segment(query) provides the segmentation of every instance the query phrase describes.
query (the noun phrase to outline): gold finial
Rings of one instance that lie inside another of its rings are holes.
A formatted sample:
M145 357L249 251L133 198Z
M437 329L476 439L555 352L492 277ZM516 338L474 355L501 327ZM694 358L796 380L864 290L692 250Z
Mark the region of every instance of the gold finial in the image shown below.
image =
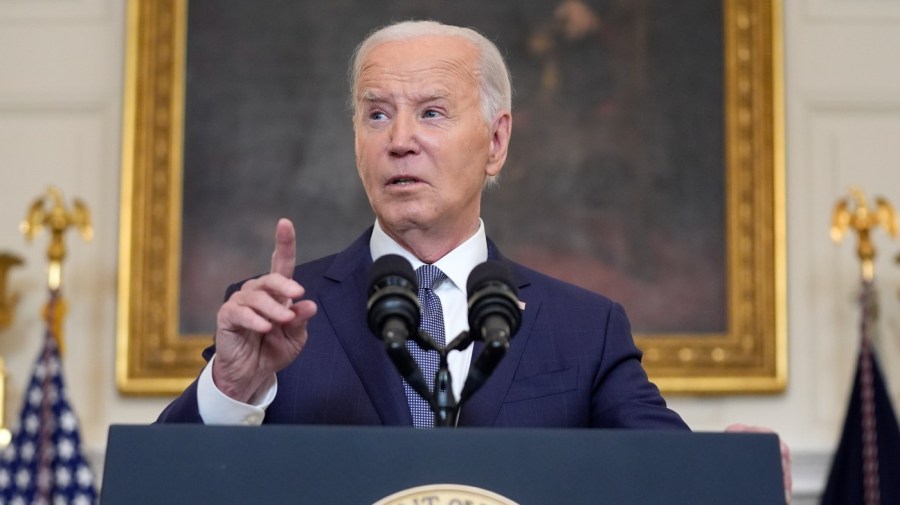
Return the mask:
M865 196L859 188L854 187L850 189L851 195L856 204L855 209L851 210L849 199L841 199L836 204L832 216L831 237L834 242L839 243L842 239L847 230L851 228L857 232L858 238L857 252L862 264L862 276L865 281L871 281L874 277L874 259L876 252L870 236L871 231L880 226L884 228L890 236L894 237L898 235L897 215L891 204L881 197L876 197L876 204L875 209L869 209Z
M14 294L7 294L7 278L8 272L11 267L21 265L23 261L20 257L5 252L0 254L0 330L8 327L13 321L14 310L18 300L18 295ZM0 419L0 424L2 424L2 419Z
M66 310L66 303L60 292L62 277L62 263L66 255L65 244L63 238L64 232L73 227L78 228L84 240L89 241L93 235L88 207L78 199L73 199L73 208L70 212L64 208L62 194L56 187L50 187L44 196L39 197L33 201L24 220L20 224L20 229L29 242L46 226L50 231L51 238L47 254L49 260L48 275L48 286L51 292L51 301L44 307L43 316L52 334L56 336L60 354L64 353L64 343L62 329L62 323ZM49 203L49 208L44 207Z
M62 262L66 254L65 244L63 240L63 233L72 226L78 228L85 241L91 241L93 234L90 219L90 214L86 205L77 198L73 200L73 208L71 212L64 209L61 191L54 187L50 187L45 195L34 200L30 206L26 217L20 224L20 229L29 242L45 227L49 228L51 235L51 239L47 254L50 262L48 278L48 285L51 290L58 290L61 283ZM52 206L48 209L44 209L47 202Z

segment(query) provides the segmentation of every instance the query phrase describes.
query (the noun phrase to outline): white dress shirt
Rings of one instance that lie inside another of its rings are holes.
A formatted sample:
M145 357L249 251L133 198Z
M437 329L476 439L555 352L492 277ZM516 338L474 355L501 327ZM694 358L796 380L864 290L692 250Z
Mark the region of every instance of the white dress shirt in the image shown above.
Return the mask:
M440 299L444 318L446 339L448 343L462 332L468 330L466 283L469 274L475 266L487 260L487 244L483 221L479 220L479 227L472 237L433 264L446 274L447 279L432 289ZM260 425L263 421L266 409L277 395L277 380L275 375L255 393L248 403L239 402L230 398L217 388L212 378L214 355L199 377L197 391L199 412L205 424ZM387 235L376 220L370 241L370 249L373 260L387 254L398 254L409 260L415 270L424 263ZM471 345L464 350L451 352L448 356L448 364L452 379L452 389L458 399L467 376L473 351Z

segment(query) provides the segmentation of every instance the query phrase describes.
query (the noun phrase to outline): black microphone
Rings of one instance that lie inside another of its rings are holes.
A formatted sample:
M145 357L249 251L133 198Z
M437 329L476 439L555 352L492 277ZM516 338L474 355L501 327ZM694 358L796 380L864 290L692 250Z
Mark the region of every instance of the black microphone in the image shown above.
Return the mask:
M486 344L470 369L464 388L460 396L461 402L480 388L508 350L509 340L516 332L521 322L521 314L518 304L518 297L510 268L505 263L490 260L477 266L470 274L467 282L469 331Z
M367 309L369 326L372 332L384 341L388 355L404 379L425 399L431 398L425 379L406 346L406 342L412 333L417 336L420 318L420 304L417 294L417 280L416 275L410 263L400 255L391 254L379 257L370 268Z
M392 254L379 257L370 268L367 308L369 328L380 338L392 340L397 339L406 340L413 331L418 331L420 312L420 306L417 294L417 279L411 264L401 255Z

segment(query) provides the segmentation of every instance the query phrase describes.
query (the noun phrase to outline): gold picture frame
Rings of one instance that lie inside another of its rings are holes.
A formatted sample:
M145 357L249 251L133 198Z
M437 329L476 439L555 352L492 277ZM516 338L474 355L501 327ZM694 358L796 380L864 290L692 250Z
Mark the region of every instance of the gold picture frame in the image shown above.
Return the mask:
M787 380L787 350L786 333L782 78L780 4L779 0L724 0L725 106L727 233L727 330L720 334L681 334L635 335L649 373L662 390L669 393L769 393L783 390ZM179 334L179 277L181 242L182 165L187 0L129 0L124 116L116 373L118 389L125 394L175 394L186 388L204 365L200 352L210 343L209 335Z

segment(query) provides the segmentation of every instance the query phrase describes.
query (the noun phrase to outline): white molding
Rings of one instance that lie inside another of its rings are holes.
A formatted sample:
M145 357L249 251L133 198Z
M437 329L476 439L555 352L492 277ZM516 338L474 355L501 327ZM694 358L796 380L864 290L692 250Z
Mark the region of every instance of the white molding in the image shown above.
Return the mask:
M105 461L105 446L82 446L83 453L94 473L94 483L98 490L100 490L102 486L102 480Z
M850 234L840 245L833 245L827 237L832 207L838 198L847 197L849 185L859 185L870 199L881 195L900 208L900 152L894 139L900 136L900 96L895 92L859 94L842 92L838 94L804 94L809 98L794 104L796 121L789 175L794 190L790 192L794 201L792 222L804 224L792 231L793 258L804 258L804 265L792 271L793 289L804 290L804 317L797 330L812 336L807 347L810 361L830 373L818 375L810 384L814 420L819 423L838 424L842 422L855 367L859 343L858 313L854 300L859 288L859 264L855 257L856 238ZM895 405L900 397L900 379L895 364L900 361L896 343L900 335L894 333L900 302L894 294L900 286L900 273L892 262L899 246L887 234L880 230L873 234L876 249L876 278L880 293L881 317L878 324L883 339L879 348L882 365Z
M114 326L114 287L118 198L119 106L108 101L52 102L48 100L34 103L0 103L0 129L5 136L0 142L0 169L17 174L12 188L0 202L0 243L14 246L27 263L16 274L21 299L16 321L4 339L0 339L0 352L7 366L6 422L13 426L17 424L22 397L38 348L43 324L38 316L46 293L46 233L28 245L16 229L32 199L42 194L51 184L61 188L68 203L72 197L82 198L90 207L95 233L94 241L86 244L77 234L67 239L69 252L64 273L70 308L66 320L68 346L65 367L68 397L81 422L83 441L95 443L102 432L104 437L111 418L109 398L99 393L108 385L113 388L112 360L114 352L111 330Z
M57 112L69 114L76 113L109 113L112 107L116 109L116 113L120 113L121 104L118 97L101 96L34 96L30 97L20 96L0 95L0 116L19 114L48 114Z
M111 13L110 2L122 0L0 0L0 23L43 22L98 21L108 19Z
M806 451L792 454L793 499L792 503L796 505L818 503L824 488L830 469L832 454L827 452L817 451Z
M892 23L900 20L900 1L894 0L805 0L805 11L808 18L813 21L843 22L850 21L862 21L874 23ZM795 0L781 0L787 2Z

